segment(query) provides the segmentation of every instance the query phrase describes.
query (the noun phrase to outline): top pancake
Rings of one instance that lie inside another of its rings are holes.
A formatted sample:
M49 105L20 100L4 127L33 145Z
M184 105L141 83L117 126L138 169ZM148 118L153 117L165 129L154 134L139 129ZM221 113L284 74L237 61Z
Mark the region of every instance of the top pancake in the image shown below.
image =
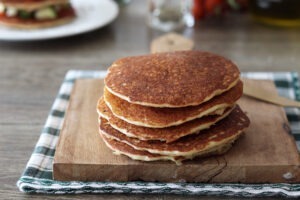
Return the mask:
M131 103L147 106L156 107L183 107L187 106L198 105L232 88L239 81L239 71L236 65L228 59L211 53L199 51L179 51L175 52L161 53L140 56L128 57L115 61L109 69L108 74L105 79L105 83L108 90L113 94Z

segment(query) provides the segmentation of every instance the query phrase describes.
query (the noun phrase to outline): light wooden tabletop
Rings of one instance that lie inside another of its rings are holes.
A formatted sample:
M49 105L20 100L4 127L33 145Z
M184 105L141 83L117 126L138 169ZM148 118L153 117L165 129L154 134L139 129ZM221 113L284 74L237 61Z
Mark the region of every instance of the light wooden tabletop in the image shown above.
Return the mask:
M19 192L16 186L16 182L20 176L31 154L57 92L66 72L71 69L105 70L115 59L126 56L148 53L151 40L163 33L147 28L146 21L146 14L147 4L143 1L132 0L128 6L121 8L119 17L111 24L97 31L69 38L36 42L0 42L0 199L59 199L103 199L107 198L116 199L129 198L125 195L91 195L53 196L27 195ZM248 15L229 15L222 20L211 20L199 23L193 28L187 29L181 32L186 36L194 40L196 49L211 51L225 56L233 60L240 67L241 71L295 71L300 72L300 30L291 29L285 30L262 26L252 22ZM159 195L152 196L146 195L131 195L132 199L143 199L147 198L156 199L172 199L183 196ZM184 199L199 199L199 197L188 196ZM216 197L202 197L206 199L220 199Z

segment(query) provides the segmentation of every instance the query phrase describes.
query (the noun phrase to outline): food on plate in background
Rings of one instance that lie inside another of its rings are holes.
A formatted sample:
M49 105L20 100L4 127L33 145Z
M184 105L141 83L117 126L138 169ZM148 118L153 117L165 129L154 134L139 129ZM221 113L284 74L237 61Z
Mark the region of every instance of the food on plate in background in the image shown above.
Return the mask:
M56 26L67 23L74 19L76 15L74 10L69 0L0 0L0 24L10 27L14 28L25 29L32 29L43 28L47 27Z

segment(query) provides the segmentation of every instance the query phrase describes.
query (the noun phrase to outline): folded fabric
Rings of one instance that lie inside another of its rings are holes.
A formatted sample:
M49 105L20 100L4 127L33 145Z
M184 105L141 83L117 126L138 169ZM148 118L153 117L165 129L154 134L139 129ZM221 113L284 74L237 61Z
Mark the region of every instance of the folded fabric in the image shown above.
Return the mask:
M300 197L300 184L225 184L197 183L168 183L146 182L84 182L74 181L66 182L53 180L52 175L52 163L60 131L64 118L65 111L67 107L74 82L76 79L89 78L102 78L106 75L106 71L90 71L70 70L67 74L52 107L39 139L22 175L17 183L20 191L28 193L59 194L99 193L120 193L169 194L207 195L239 196L248 197L271 196L277 196ZM294 72L248 72L241 75L252 79L268 79L274 81L280 95L296 100L300 100L300 94L298 78L298 74ZM286 113L291 126L292 134L294 135L297 145L299 151L300 149L300 111L296 108L285 108Z

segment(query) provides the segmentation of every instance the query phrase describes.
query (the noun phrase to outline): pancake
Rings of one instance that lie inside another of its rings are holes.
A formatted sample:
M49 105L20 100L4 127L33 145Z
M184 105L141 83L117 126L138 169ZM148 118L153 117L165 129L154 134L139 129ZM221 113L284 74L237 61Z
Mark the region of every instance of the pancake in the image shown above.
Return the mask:
M154 128L163 128L178 125L204 116L214 112L221 109L220 116L223 112L222 111L229 107L232 107L239 98L241 97L243 89L243 85L240 80L235 87L224 93L214 98L209 101L204 103L197 106L191 106L179 108L162 108L143 106L135 104L130 103L110 93L105 86L104 93L104 98L105 102L115 116L129 123L134 125L147 127Z
M158 107L182 107L199 105L226 91L235 86L239 79L240 72L235 64L229 60L221 56L207 52L197 51L178 51L176 52L160 53L122 58L114 62L108 70L108 73L105 79L105 84L109 92L128 102L145 106Z
M121 142L117 140L112 139L101 133L101 131L100 130L100 134L107 147L108 147L117 155L125 155L133 159L134 160L151 161L164 160L170 160L178 164L182 163L181 162L181 158L179 157L175 157L157 154L153 154L146 151L141 151L137 150L125 143Z
M153 154L146 151L142 151L134 149L134 148L127 144L110 138L101 133L101 131L100 130L100 134L103 140L107 147L111 149L116 155L124 155L134 160L147 161L169 160L174 162L178 165L181 165L183 160L192 159L196 156L200 158L215 155L220 155L225 153L230 149L232 145L231 144L226 144L220 148L212 148L206 151L203 151L201 155L194 155L194 157L188 156L190 157L160 155L161 154Z
M154 128L149 128L130 124L114 116L103 100L102 97L98 102L98 111L99 115L109 121L109 124L115 129L129 137L137 138L141 140L157 140L164 141L168 143L172 142L180 138L194 133L198 133L200 131L208 128L217 122L229 115L232 109L233 108L227 108L222 115L213 115L207 116L200 118L181 124L181 125L158 129Z
M101 132L108 137L125 143L138 150L147 151L151 153L172 156L177 156L192 157L201 154L201 152L206 151L212 148L220 148L226 144L233 143L242 133L245 129L249 126L250 122L248 118L237 105L232 112L227 117L216 124L209 129L204 130L199 134L192 134L175 141L171 143L167 143L159 141L144 141L133 138L128 137L110 126L107 120L101 117L100 128Z

